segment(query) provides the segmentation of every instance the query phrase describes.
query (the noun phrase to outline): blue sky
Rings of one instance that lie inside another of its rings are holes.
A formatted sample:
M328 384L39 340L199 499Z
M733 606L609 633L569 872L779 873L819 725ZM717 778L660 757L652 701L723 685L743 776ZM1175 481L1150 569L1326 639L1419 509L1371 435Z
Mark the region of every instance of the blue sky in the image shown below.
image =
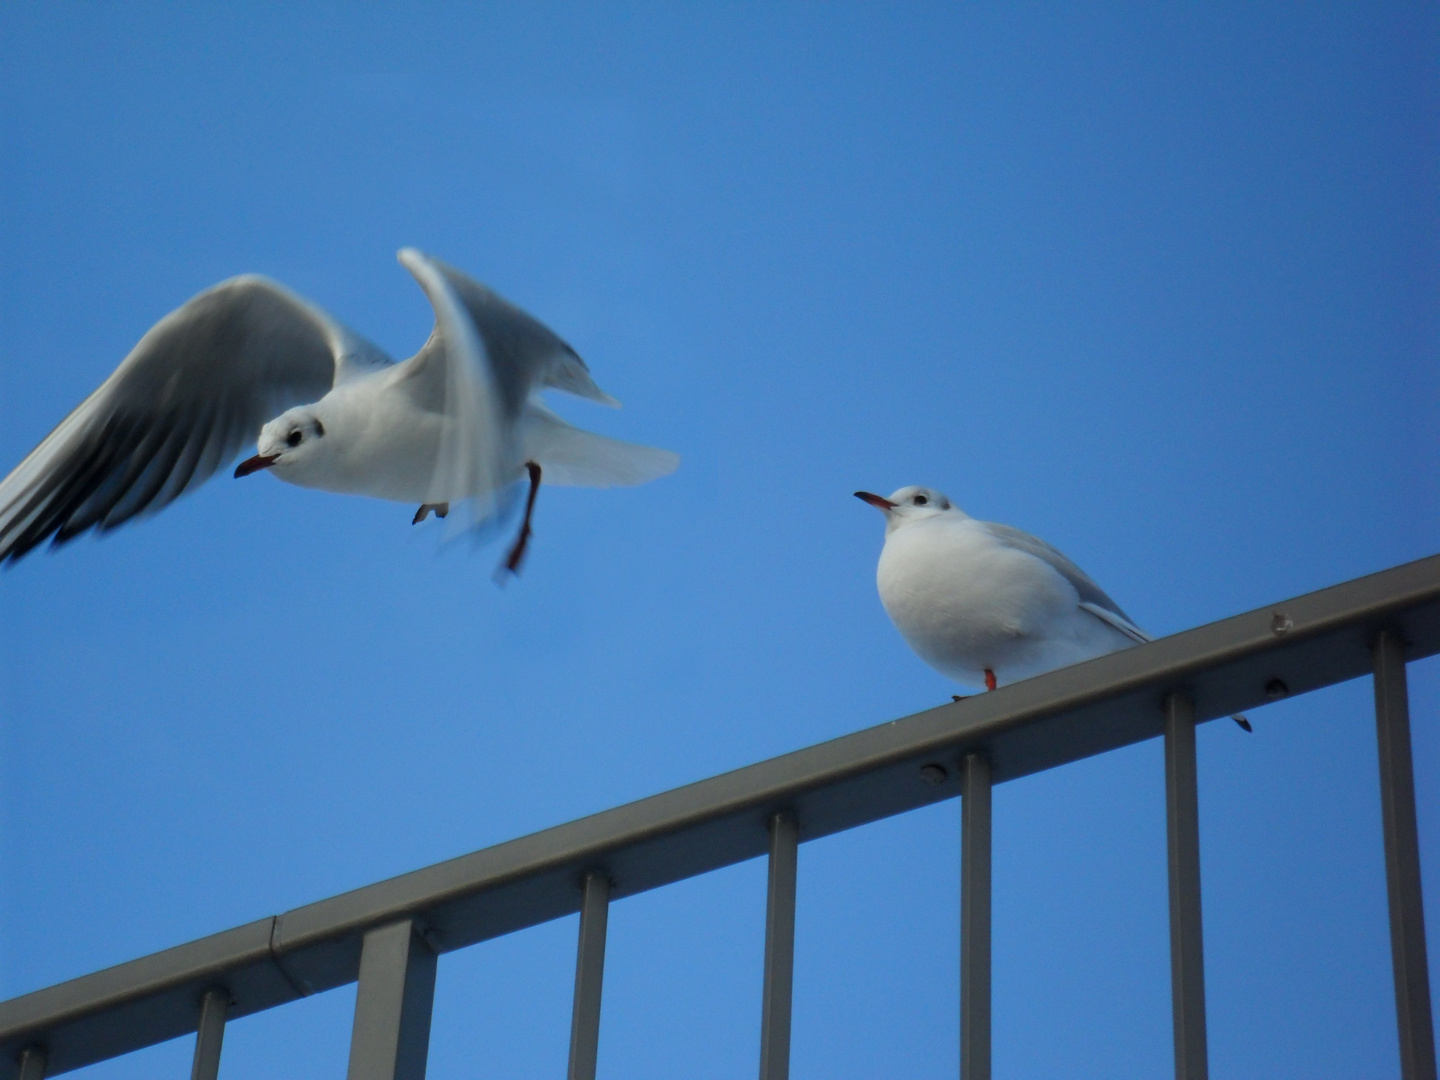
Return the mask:
M1437 14L1423 5L785 5L127 6L7 4L0 16L0 467L9 468L104 377L155 320L210 283L246 270L272 274L402 358L429 333L430 308L393 253L414 244L459 265L537 314L574 345L624 411L555 402L576 423L682 453L676 475L633 491L543 491L525 576L501 591L490 580L500 549L443 548L399 506L221 477L151 521L30 558L0 577L0 996L8 996L935 704L953 687L907 652L874 595L881 520L849 493L928 483L976 516L1026 527L1069 553L1150 631L1162 635L1435 552L1437 525ZM1358 682L1256 711L1253 737L1218 723L1199 735L1211 1067L1230 1077L1368 1077L1397 1072L1369 684ZM1150 743L1004 786L995 792L995 1075L1150 1078L1171 1063L1161 749ZM954 1076L957 1061L958 803L951 802L801 849L794 1057L795 1077ZM757 1062L764 868L758 861L615 905L599 1068L608 1077L733 1077ZM564 1071L575 926L572 918L445 957L440 968L430 1076L555 1076ZM306 1078L344 1073L353 987L231 1025L222 1075ZM1440 927L1440 665L1411 666L1420 824L1431 928ZM97 1079L182 1075L191 1047L184 1040L90 1070Z

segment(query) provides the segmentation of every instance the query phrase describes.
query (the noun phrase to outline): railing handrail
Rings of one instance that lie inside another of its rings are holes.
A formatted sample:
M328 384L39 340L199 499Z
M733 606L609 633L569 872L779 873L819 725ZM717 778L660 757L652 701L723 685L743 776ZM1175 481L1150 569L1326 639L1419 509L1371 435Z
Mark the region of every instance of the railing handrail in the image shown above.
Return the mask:
M446 952L577 912L586 874L602 872L618 899L767 853L771 816L785 810L796 817L802 842L959 795L958 768L966 753L984 752L998 783L1160 735L1165 730L1164 699L1178 689L1194 701L1197 719L1208 720L1370 673L1370 644L1380 630L1394 630L1406 644L1406 661L1440 653L1440 559L1437 555L1251 611L1130 649L815 745L386 880L0 1003L0 1080L18 1076L17 1054L30 1045L44 1046L49 1076L196 1031L205 992L220 987L230 995L230 1017L246 1015L357 980L364 932L405 918L416 920L432 950Z

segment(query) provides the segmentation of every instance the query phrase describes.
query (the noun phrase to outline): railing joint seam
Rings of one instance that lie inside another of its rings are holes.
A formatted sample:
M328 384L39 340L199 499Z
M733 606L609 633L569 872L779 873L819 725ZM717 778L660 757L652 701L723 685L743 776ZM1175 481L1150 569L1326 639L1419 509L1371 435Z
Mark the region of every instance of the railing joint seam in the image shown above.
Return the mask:
M308 981L301 978L291 971L285 960L285 955L279 944L279 938L283 916L272 916L272 923L269 938L269 954L271 961L284 979L296 993L299 998L311 996L314 992L313 987Z

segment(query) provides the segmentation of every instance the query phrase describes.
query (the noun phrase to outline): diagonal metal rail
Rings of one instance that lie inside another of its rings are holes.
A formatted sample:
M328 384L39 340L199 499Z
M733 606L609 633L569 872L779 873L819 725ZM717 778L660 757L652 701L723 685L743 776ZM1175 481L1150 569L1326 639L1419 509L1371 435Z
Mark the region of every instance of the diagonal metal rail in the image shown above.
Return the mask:
M352 1054L351 1076L421 1075L436 955L578 912L587 894L599 919L599 881L607 884L605 903L771 852L776 814L793 818L800 843L959 795L965 762L985 762L989 786L1167 733L1166 699L1181 693L1187 703L1186 723L1202 722L1372 673L1380 637L1386 685L1403 684L1403 663L1440 652L1440 556L1434 556L810 747L308 905L0 1003L0 1080L37 1080L200 1030L196 1075L210 1075L225 1022L361 979L355 1045L376 1043L387 1065L378 1072ZM1395 940L1408 965L1397 979L1397 996L1419 983L1424 966L1423 927L1414 924L1419 898L1413 851L1413 801L1385 795L1386 829L1400 837L1392 873L1392 908L1407 920ZM577 977L577 1032L584 1070L591 1066L604 935ZM988 985L962 988L974 1029L969 1076L989 1075L988 964L976 963ZM1411 1048L1430 1024L1429 1000L1413 993L1400 1004ZM1387 705L1386 733L1405 718L1405 754L1391 753L1388 776L1408 768L1408 716ZM769 1076L783 1075L775 1015ZM973 913L968 924L988 936L988 919ZM379 1018L361 1030L361 1003ZM1405 944L1420 941L1419 964Z

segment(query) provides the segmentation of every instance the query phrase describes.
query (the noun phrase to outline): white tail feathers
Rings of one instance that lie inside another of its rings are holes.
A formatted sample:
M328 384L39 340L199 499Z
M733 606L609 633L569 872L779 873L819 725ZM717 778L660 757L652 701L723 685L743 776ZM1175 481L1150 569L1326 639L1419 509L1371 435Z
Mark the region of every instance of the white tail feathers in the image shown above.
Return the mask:
M542 466L545 485L602 487L637 485L668 475L678 467L680 457L673 452L612 439L573 427L545 408L532 401L528 404L521 423L521 447L524 459L537 461Z

